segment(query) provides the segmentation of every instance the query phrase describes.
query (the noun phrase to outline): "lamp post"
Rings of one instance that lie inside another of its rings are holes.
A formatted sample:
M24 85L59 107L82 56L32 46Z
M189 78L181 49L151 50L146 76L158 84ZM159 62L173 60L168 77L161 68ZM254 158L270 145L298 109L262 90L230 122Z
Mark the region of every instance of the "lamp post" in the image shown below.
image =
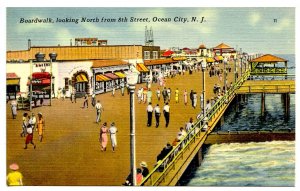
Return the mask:
M126 79L129 86L130 96L130 164L132 179L133 183L132 181L133 186L136 186L136 159L135 152L136 154L135 141L135 110L134 97L135 85L137 84L139 72L137 71L133 65L132 66L131 64L130 69L126 76Z
M52 85L52 59L50 56L50 107L52 104L52 90L53 92Z
M32 100L32 76L33 64L31 59L30 62L30 78L29 76L30 84L30 91L29 89L30 93L29 102L29 108L31 112L32 109L32 102L31 104Z
M234 58L234 81L236 84L237 77L236 64L237 60L238 59Z
M224 94L226 94L227 90L227 82L226 84L227 78L227 74L226 67L227 63L227 59L226 57L223 61L224 65Z
M203 75L202 74L203 80L202 79L203 85L203 106L202 110L204 118L206 115L206 113L205 106L206 108L205 103L205 74L206 66L206 62L203 61L201 64Z

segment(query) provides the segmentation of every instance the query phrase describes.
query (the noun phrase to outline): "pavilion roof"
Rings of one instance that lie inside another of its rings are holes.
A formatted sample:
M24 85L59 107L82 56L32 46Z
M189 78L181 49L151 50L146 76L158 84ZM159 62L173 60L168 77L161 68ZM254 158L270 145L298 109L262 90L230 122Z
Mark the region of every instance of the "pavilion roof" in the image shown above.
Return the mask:
M261 56L250 61L251 62L265 63L272 62L286 62L288 61L284 59L270 54L266 54L266 55Z
M217 46L212 49L231 49L233 48L228 45L223 43L222 43Z

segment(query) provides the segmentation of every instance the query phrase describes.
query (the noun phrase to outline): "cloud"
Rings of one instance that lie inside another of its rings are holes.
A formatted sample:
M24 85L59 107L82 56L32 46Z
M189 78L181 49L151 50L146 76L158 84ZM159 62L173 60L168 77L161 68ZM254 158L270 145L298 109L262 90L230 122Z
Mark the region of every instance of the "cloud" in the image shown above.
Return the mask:
M251 12L249 16L249 23L251 26L255 26L259 23L261 19L261 15L257 12Z

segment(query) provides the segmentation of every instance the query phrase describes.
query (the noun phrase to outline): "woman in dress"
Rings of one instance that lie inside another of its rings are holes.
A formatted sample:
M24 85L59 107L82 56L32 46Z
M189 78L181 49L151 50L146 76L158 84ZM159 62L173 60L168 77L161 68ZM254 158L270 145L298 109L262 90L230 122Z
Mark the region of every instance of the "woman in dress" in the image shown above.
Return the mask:
M38 115L37 125L37 129L39 137L39 141L42 142L44 129L45 127L45 122L44 120L41 112L39 112Z
M101 144L101 151L106 151L107 142L108 142L107 132L108 132L107 124L108 123L104 122L100 130L100 136L99 140Z
M187 90L185 88L184 95L184 104L187 105L187 99L188 93L187 95Z

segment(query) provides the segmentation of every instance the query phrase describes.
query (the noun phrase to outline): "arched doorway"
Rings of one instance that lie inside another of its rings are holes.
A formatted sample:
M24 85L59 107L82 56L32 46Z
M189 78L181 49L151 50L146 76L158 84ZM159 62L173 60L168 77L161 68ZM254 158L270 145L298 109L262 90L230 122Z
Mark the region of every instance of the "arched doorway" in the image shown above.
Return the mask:
M80 94L84 95L89 92L89 82L88 78L89 80L87 73L83 71L78 71L80 72L75 73L72 78L72 83L77 95ZM79 97L81 97L80 95Z

